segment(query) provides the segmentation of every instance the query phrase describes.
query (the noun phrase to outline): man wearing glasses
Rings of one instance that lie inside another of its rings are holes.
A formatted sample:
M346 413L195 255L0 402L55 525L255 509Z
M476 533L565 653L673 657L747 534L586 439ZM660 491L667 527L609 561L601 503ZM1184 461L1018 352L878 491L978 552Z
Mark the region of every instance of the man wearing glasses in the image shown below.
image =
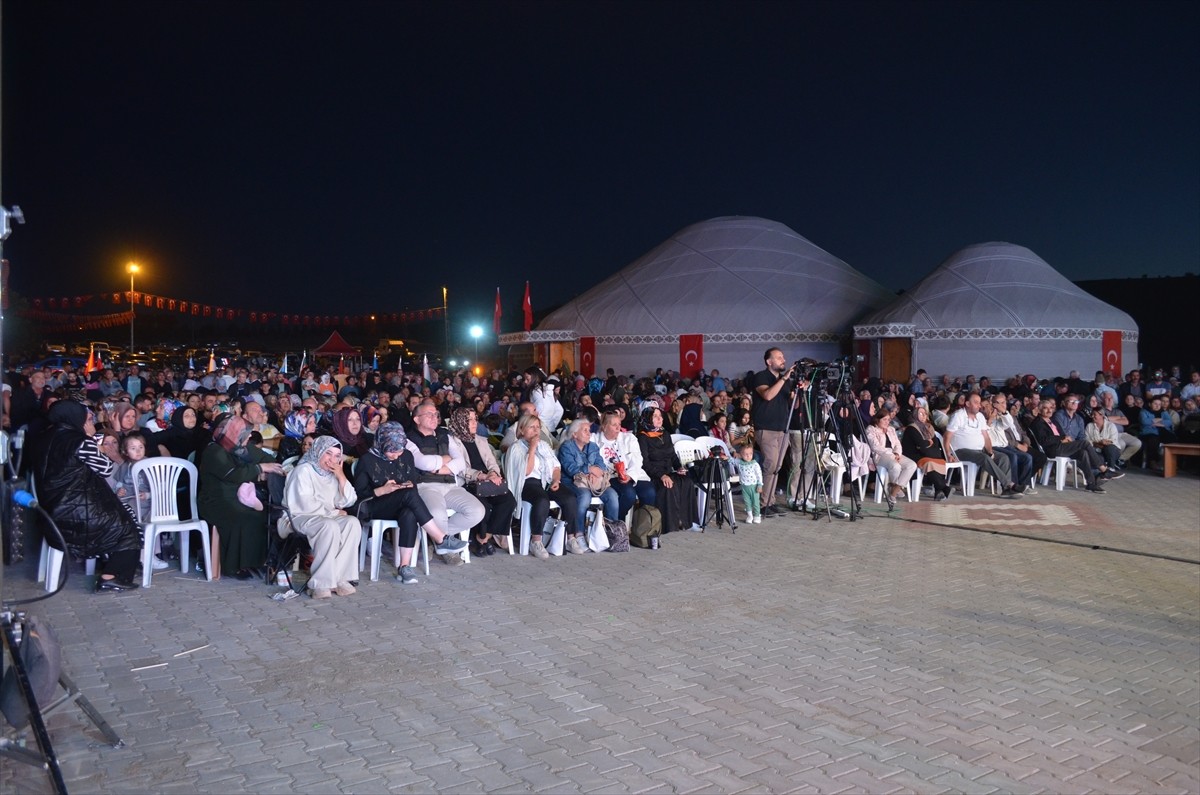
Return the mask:
M413 413L414 432L408 436L407 448L413 455L416 466L421 473L417 483L418 492L439 526L445 529L448 535L456 536L471 529L483 520L485 513L484 505L465 489L457 485L456 475L468 468L468 462L465 458L457 457L451 447L448 430L441 426L441 416L433 400L422 400ZM447 517L448 508L455 512L452 517Z

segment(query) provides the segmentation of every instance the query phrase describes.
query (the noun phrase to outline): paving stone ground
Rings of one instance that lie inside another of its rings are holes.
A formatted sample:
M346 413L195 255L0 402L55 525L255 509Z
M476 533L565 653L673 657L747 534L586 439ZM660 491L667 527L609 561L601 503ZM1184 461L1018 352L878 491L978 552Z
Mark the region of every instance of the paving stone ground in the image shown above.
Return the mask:
M535 560L501 555L452 568L435 561L430 577L411 587L383 578L348 598L271 602L267 586L159 572L151 589L124 595L87 594L81 566L61 595L30 610L51 622L63 643L67 669L127 743L110 749L77 709L48 719L71 793L678 792L917 792L1194 793L1200 790L1200 481L1193 472L1168 481L1136 471L1100 495L1048 489L1017 503L984 497L902 505L890 519L871 502L865 522L818 521L792 515L739 529L668 535L661 550ZM44 773L3 759L0 788L13 793L51 792ZM33 595L36 554L4 571L6 597Z

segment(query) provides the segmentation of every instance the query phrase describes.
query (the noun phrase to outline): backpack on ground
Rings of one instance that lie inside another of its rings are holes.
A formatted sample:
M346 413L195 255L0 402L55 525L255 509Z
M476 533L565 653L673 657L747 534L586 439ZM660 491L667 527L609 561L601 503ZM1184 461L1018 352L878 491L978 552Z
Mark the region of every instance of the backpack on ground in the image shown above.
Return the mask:
M629 530L625 522L621 520L612 520L604 518L604 527L609 540L609 546L608 551L613 552L624 552L629 550L630 544L630 535Z
M634 508L633 517L633 523L629 533L630 544L645 549L651 548L651 538L657 538L661 537L663 524L661 512L655 507L647 505L639 505Z

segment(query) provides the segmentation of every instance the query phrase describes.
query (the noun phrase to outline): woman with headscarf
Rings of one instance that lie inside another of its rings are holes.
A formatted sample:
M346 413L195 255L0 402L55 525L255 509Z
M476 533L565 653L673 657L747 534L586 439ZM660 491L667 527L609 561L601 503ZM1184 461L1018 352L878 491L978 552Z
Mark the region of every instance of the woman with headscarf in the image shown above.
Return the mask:
M313 599L329 598L335 593L340 596L349 596L357 591L350 581L357 578L358 546L362 531L358 519L347 511L357 500L355 489L344 474L342 448L336 438L326 436L318 439L287 478L283 501L292 529L308 538L313 556L308 584Z
M185 459L200 449L203 431L199 427L198 415L193 407L184 405L175 410L171 416L170 426L155 439L160 445L165 447L171 456Z
M299 408L288 414L284 420L284 437L280 440L279 453L279 459L284 462L302 454L301 448L302 442L305 436L316 432L317 424L316 417L309 409Z
M378 519L396 521L398 525L400 558L396 579L405 585L418 582L412 563L418 527L424 528L438 554L452 554L461 551L467 544L460 539L447 534L439 527L415 487L416 468L412 454L407 448L407 436L400 422L388 422L380 426L375 435L374 444L359 460L354 474L354 488L358 498L357 516L362 522Z
M75 401L63 400L51 405L47 417L50 427L31 441L28 454L31 461L40 505L53 518L73 557L104 557L103 571L96 585L97 591L122 591L136 589L135 575L142 544L139 529L105 479L86 462L84 456L100 458L94 439L95 429L91 413L87 407Z
M499 464L486 437L478 435L478 415L473 408L464 406L455 409L450 418L449 426L452 449L458 442L463 448L462 455L468 462L468 468L458 474L459 483L470 492L485 506L484 519L472 530L472 552L484 556L493 554L495 546L505 550L514 512L517 507L516 499L505 485Z
M199 473L198 509L201 517L219 533L221 569L243 580L253 578L265 561L267 548L266 519L260 507L254 507L241 490L244 485L266 480L268 475L283 475L282 467L260 448L247 444L252 430L242 418L232 415L217 418L213 431L213 440L203 452Z
M130 402L116 402L107 412L106 422L109 428L120 438L137 429L138 425L138 412Z
M661 512L663 533L695 527L698 517L696 484L688 477L677 456L669 436L664 432L662 411L652 406L644 411L639 424L638 440L642 454L643 468L655 485L656 495L654 505Z
M363 430L363 424L361 415L357 408L343 406L335 411L332 418L333 434L341 444L345 455L356 459L362 457L371 447L371 439Z

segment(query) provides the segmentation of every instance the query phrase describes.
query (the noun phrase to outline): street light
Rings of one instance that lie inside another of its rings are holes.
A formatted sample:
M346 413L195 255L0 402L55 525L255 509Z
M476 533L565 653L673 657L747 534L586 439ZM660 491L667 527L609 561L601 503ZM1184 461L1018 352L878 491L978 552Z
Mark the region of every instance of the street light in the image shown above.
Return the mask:
M135 262L131 262L127 264L127 270L130 276L130 308L131 312L130 325L130 345L129 356L131 360L134 355L134 326L135 306L134 281L135 275L140 271L140 266Z
M479 340L483 334L483 330L481 326L477 325L472 325L469 330L470 336L475 340L475 359L478 360L479 356Z

